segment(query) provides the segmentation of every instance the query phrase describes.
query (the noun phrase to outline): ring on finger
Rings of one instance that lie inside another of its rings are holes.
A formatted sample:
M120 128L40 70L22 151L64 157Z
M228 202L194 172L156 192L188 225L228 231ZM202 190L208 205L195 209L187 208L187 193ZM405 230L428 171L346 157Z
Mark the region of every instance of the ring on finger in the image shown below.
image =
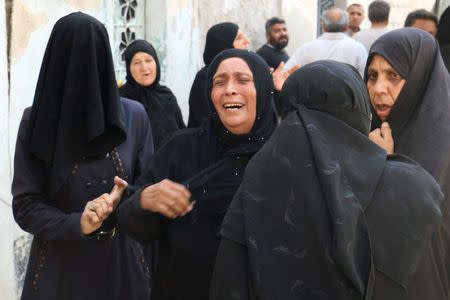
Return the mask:
M90 203L88 206L88 207L91 211L95 211L95 203Z

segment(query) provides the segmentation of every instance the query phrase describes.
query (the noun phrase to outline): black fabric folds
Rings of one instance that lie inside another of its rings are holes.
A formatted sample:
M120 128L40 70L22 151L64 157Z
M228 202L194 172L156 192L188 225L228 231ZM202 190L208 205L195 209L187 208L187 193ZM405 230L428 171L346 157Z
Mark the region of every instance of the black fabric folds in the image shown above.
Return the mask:
M450 73L450 6L446 8L446 9L441 16L437 30L436 37L439 43L440 47L441 54L442 56L447 69Z
M440 18L437 30L436 37L439 42L440 47L446 46L450 44L450 6L445 9Z
M319 61L304 66L292 74L284 83L281 98L297 108L286 117L271 138L249 163L242 183L225 217L221 233L226 238L247 247L252 282L258 299L371 299L376 271L381 271L401 285L408 284L441 217L439 206L442 197L438 185L419 165L404 157L387 157L385 151L370 141L367 136L370 124L370 105L368 93L357 71L349 65L332 61ZM386 228L377 224L381 221L394 226L391 234L385 234ZM397 201L393 206L386 207L391 201ZM394 180L398 180L395 185L388 185Z
M188 127L198 127L204 119L208 118L210 112L208 103L209 99L209 96L206 92L207 70L208 66L216 55L223 50L233 48L233 43L236 37L239 27L235 23L225 22L214 25L210 28L207 33L205 47L203 55L205 66L197 73L190 91L189 100L189 109L190 107L189 116Z
M160 64L155 50L151 44L144 40L134 40L127 48L125 52L125 60L127 72L126 78L127 82L119 89L121 96L137 101L143 104L146 110L150 120L153 135L155 150L157 150L165 138L169 137L174 131L185 127L179 107L176 98L169 88L160 84ZM152 56L156 64L156 77L154 82L149 86L142 86L137 83L130 72L130 64L134 55L139 52L144 52Z
M224 22L215 25L210 28L207 33L206 37L205 50L204 48L203 58L205 65L209 65L217 54L226 49L234 48L233 43L236 37L239 28L237 24L229 22Z
M209 96L211 93L212 79L220 63L227 58L236 57L242 58L248 65L253 75L257 98L256 102L257 116L250 133L242 135L235 135L227 131L220 121L209 97L212 113L199 128L189 128L178 131L166 142L154 156L140 181L141 186L156 183L166 178L187 186L196 202L193 210L181 218L167 219L159 214L141 211L139 201L140 193L135 193L117 209L120 228L139 241L150 241L158 239L159 245L159 261L152 292L152 299L208 299L209 285L219 242L218 232L223 218L234 195L240 184L248 162L275 130L277 123L277 117L272 104L273 81L266 63L255 53L244 50L229 49L218 55L209 66L207 83Z
M450 225L450 94L450 77L441 57L437 40L422 30L415 28L402 28L388 33L379 38L371 47L364 77L367 82L367 68L376 53L382 56L406 79L404 86L386 119L390 125L395 145L395 152L409 156L416 161L427 171L431 174L440 185L445 197L441 207L444 221L434 236L433 251L430 255L428 265L433 266L434 273L439 275L427 278L430 283L433 279L439 287L435 289L436 299L441 299L450 297ZM381 122L379 118L374 114L372 124L372 129L379 127Z
M415 28L402 28L388 33L379 38L371 47L364 77L367 83L367 69L374 55L378 54L384 57L394 69L398 71L406 81L404 86L386 119L390 125L395 145L395 152L407 155L421 164L441 185L445 194L449 197L447 194L449 183L442 180L450 174L450 112L450 78L441 58L437 41L431 36L422 30ZM379 116L373 114L372 129L379 128L381 123Z
M107 33L103 24L88 15L78 12L62 18L56 23L51 34L43 59L35 93L30 119L30 152L43 161L50 170L50 174L48 190L50 195L54 195L65 181L76 161L84 156L94 156L104 154L123 142L126 138L126 131L122 109L116 83L111 52Z

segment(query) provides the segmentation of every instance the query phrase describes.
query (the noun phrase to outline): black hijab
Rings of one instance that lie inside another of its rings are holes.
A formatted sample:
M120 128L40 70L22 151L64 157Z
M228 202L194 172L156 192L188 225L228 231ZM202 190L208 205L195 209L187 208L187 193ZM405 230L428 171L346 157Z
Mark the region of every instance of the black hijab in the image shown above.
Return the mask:
M439 43L440 47L441 54L448 71L450 72L450 6L446 8L446 9L441 16L438 27L436 37Z
M239 27L235 23L225 22L214 25L210 28L207 33L205 47L203 55L205 66L197 73L190 91L189 100L189 116L188 127L198 127L204 119L208 118L210 112L208 103L209 97L206 92L207 70L209 65L216 55L222 51L222 50L234 48L233 43L236 37Z
M181 112L175 97L169 88L159 84L160 78L160 64L155 50L151 44L144 40L134 40L127 48L125 52L125 60L127 73L126 77L127 81L120 89L121 96L138 101L144 105L150 120L154 142L155 150L158 149L163 140L177 130L185 127L182 119ZM130 65L134 55L139 52L143 52L152 56L156 64L156 77L154 82L149 86L142 86L137 83L130 72Z
M292 74L284 83L281 95L282 100L289 102L294 110L283 121L272 137L254 157L247 167L244 179L225 217L221 233L227 238L247 246L253 282L259 299L370 299L375 267L403 285L414 272L425 243L429 241L432 232L440 216L437 204L432 201L426 208L414 211L402 209L394 212L379 209L386 206L385 198L393 201L392 197L405 187L392 190L388 186L378 187L385 169L386 152L368 139L370 120L370 102L366 87L355 68L349 65L333 61L318 61L304 66ZM376 225L380 217L388 224L396 224L394 235L385 234L385 228ZM440 200L437 185L424 185L419 187L427 189L426 194ZM419 182L434 182L429 175L422 171ZM407 207L401 199L398 208ZM397 257L400 249L402 254L402 261ZM412 169L422 169L414 163ZM372 201L376 195L382 201ZM413 225L407 222L418 219ZM403 201L413 201L410 196ZM422 198L413 200L423 202Z
M207 78L208 78L206 90L209 100L208 102L210 111L210 123L215 133L226 152L231 155L257 152L270 136L277 125L277 116L273 104L273 100L274 88L271 74L266 62L260 56L253 52L248 50L232 49L227 49L218 54L211 63L208 68ZM255 122L251 130L248 134L237 135L233 134L227 130L221 121L213 104L211 97L213 82L213 77L222 61L235 57L243 59L247 64L252 72L257 95L256 116Z
M450 6L445 9L440 18L437 30L436 37L439 42L440 47L442 47L450 45Z
M234 48L233 43L237 35L239 28L237 24L229 22L224 22L212 26L208 31L206 37L205 49L204 50L203 57L205 65L208 66L217 54L226 49Z
M53 29L45 52L38 80L30 118L30 152L45 162L49 170L49 192L52 196L63 184L77 160L84 156L93 156L105 154L126 139L126 132L123 113L117 88L111 51L107 32L103 24L94 18L81 12L76 12L68 15L58 20Z
M388 33L379 38L372 46L370 50L364 76L366 83L368 79L367 70L374 55L378 54L384 57L389 63L406 81L386 120L390 125L395 145L395 152L407 155L420 163L442 185L447 183L442 180L450 171L450 78L441 57L437 40L422 30L415 28L402 28ZM382 121L373 113L372 129L379 128Z

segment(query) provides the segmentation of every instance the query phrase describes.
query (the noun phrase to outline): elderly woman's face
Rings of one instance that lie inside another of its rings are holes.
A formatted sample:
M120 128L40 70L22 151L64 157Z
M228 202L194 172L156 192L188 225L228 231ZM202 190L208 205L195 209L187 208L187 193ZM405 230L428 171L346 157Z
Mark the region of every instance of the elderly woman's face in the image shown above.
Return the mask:
M137 52L133 57L130 64L130 72L135 81L142 86L149 86L153 84L156 78L156 62L152 56L145 52Z
M406 81L387 61L385 58L377 54L372 59L367 71L368 75L367 87L369 92L371 103L381 121L385 121L400 93Z
M253 75L247 63L242 58L232 57L224 60L220 63L216 72L213 77L213 85L211 93L212 101L220 119L226 128L233 134L246 134L250 132L255 121L256 115L256 104L257 98L255 86L253 80Z

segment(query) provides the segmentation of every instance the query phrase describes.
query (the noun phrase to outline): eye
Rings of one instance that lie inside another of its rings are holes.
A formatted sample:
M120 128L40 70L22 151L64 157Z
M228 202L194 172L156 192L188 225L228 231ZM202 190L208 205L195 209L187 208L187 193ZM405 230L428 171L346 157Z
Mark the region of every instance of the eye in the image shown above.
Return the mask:
M225 81L223 80L214 80L213 83L213 87L218 86L219 86L223 85Z
M376 80L377 79L377 75L379 75L375 72L368 72L368 79L372 81L372 80Z

